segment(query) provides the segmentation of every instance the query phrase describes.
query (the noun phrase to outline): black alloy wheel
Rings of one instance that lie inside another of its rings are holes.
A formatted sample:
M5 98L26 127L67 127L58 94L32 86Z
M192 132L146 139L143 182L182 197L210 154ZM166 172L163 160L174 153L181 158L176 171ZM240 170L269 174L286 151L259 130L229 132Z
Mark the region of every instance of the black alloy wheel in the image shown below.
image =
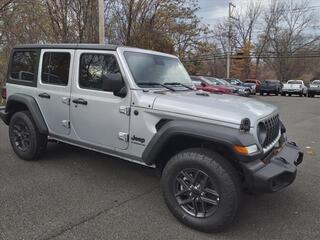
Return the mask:
M29 150L31 142L30 137L30 129L24 124L20 122L15 122L15 125L14 123L12 131L13 135L13 141L16 147L19 151L25 152Z
M180 207L187 213L195 217L203 218L208 217L214 214L217 209L219 205L220 197L216 186L210 177L204 172L198 169L183 169L178 175L174 184L174 191L175 197Z
M34 160L38 160L45 150L47 145L47 137L45 134L41 134L38 129L29 111L22 111L14 113L10 120L9 129L9 136L12 147L14 151L21 159L30 161Z

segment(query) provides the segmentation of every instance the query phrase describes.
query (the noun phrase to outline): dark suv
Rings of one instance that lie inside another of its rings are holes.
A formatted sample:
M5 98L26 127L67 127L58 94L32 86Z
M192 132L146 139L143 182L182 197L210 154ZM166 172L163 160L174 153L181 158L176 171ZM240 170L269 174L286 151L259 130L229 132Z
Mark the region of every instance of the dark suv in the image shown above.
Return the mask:
M266 80L262 82L260 86L260 95L262 95L263 96L265 92L268 95L272 94L279 95L281 93L283 85L279 80Z

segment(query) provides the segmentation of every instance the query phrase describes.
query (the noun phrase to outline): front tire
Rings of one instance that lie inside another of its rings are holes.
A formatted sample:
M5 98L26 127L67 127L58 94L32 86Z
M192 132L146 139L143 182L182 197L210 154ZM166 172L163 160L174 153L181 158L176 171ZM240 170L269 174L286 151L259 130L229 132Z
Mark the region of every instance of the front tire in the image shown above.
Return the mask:
M233 221L239 207L241 200L241 188L239 176L233 166L225 159L217 153L204 149L189 149L181 152L172 157L164 168L161 181L164 198L167 205L171 212L179 221L192 228L205 232L211 232L218 231L224 228Z
M38 160L41 155L43 154L46 149L47 143L47 136L39 133L39 132L32 118L32 117L28 111L21 111L23 112L18 112L13 115L10 121L9 128L9 134L10 142L14 151L20 158L24 160L31 161Z

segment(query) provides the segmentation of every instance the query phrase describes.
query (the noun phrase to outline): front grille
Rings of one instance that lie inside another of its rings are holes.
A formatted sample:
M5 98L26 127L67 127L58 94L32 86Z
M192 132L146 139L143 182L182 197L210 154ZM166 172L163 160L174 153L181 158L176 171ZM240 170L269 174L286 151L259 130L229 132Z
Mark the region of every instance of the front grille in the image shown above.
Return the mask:
M279 135L280 123L279 115L278 114L264 120L263 123L265 124L266 130L266 138L263 144L262 143L263 148L267 147L272 143L273 143L278 136Z

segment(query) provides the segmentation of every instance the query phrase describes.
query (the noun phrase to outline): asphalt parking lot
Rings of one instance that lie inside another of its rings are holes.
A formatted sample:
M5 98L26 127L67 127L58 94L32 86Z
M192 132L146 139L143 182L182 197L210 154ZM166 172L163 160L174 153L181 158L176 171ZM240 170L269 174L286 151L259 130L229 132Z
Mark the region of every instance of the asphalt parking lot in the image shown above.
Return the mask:
M183 226L171 215L162 198L159 185L159 178L154 170L104 155L62 144L50 143L45 156L38 162L24 162L16 157L8 143L7 127L1 122L0 127L0 240L15 239L172 239L300 239L320 239L320 130L320 98L281 97L269 96L257 97L256 98L277 105L280 109L282 119L286 125L289 137L295 140L305 151L305 159L299 170L296 181L289 187L277 193L257 196L245 195L242 207L236 221L224 232L216 234L203 234Z

